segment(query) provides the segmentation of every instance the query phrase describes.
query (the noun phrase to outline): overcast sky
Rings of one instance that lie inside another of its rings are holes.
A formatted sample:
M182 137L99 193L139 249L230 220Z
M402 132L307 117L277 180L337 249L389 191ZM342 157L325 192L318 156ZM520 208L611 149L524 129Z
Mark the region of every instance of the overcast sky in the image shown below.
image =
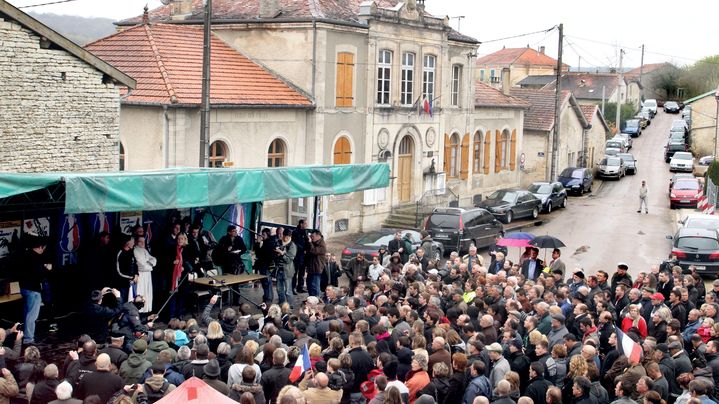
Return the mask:
M565 37L565 62L573 67L614 66L618 64L618 50L620 45L626 52L623 66L635 67L640 64L640 45L645 44L645 64L668 61L680 65L688 64L706 56L719 54L719 25L715 22L719 11L719 0L696 0L685 3L633 0L607 0L603 2L579 2L568 0L517 0L513 2L474 0L426 0L426 7L431 14L442 16L465 16L460 25L461 32L487 42L479 47L479 55L491 53L504 47L546 46L548 54L556 58L557 46L557 30L501 41L491 40L547 29L563 22ZM161 5L160 0L72 0L65 3L23 9L29 11L121 19L141 14L146 3L151 8ZM8 0L15 6L33 5L54 0ZM452 26L457 28L458 19L452 19Z

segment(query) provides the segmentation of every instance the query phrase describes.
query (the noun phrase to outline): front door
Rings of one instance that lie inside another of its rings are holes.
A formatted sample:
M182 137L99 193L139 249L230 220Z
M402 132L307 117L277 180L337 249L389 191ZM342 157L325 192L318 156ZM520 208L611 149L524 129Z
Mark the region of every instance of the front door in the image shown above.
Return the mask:
M398 174L399 202L409 202L412 196L412 172L413 150L413 140L411 136L407 135L400 142L398 153Z

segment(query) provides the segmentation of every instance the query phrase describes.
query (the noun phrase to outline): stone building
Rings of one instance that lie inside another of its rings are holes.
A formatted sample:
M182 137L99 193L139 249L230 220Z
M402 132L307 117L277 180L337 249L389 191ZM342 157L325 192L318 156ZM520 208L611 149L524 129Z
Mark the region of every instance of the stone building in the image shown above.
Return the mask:
M643 99L656 99L661 101L668 100L677 100L682 98L684 90L678 86L680 76L681 72L679 68L668 62L662 63L646 64L642 67L638 67L624 73L625 79L629 82L639 83L642 93Z
M691 146L695 156L699 157L711 155L715 155L715 151L717 147L717 111L719 110L717 94L719 94L719 88L684 101L684 104L691 107ZM682 117L677 114L675 119L679 119Z
M562 77L562 89L571 91L574 96L580 104L591 105L601 105L603 100L608 103L616 103L619 99L622 104L628 104L633 106L637 111L640 105L641 97L640 88L637 82L624 78L620 81L618 75L614 73L598 73L576 72L567 72ZM556 80L543 88L547 89L554 89L556 86Z
M136 81L6 2L0 1L0 105L0 170L23 172L66 171L110 171L118 168L119 134L120 86L134 87Z
M504 76L508 73L510 77L509 82L512 87L519 85L520 82L528 77L550 78L556 75L557 64L557 60L545 54L545 47L542 46L537 50L528 47L524 48L506 48L488 55L480 57L476 60L475 80L479 82L486 83L496 87L500 87L504 80ZM569 71L569 65L563 64L563 71Z

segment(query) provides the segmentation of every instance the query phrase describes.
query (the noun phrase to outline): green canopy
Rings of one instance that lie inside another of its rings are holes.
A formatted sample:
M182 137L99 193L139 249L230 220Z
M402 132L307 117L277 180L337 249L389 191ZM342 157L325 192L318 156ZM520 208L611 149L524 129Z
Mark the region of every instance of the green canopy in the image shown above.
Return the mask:
M370 189L387 187L389 183L389 166L385 164L355 164L351 165L311 166L252 169L214 168L169 169L144 172L80 173L54 173L34 174L0 173L0 199L45 188L60 182L65 182L65 213L80 213L170 209L232 204L317 196L342 194Z

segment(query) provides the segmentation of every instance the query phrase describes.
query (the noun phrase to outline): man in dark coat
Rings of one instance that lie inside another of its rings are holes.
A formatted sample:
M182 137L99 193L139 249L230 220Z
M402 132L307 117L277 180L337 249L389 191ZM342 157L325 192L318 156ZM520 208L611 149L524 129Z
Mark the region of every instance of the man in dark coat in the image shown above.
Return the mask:
M628 269L628 265L624 263L618 263L616 272L612 275L611 282L611 290L614 291L620 283L624 283L626 285L631 285L633 284L631 276L627 273ZM614 299L614 294L612 291L612 299Z
M670 294L674 287L674 281L670 274L665 271L659 273L657 285L657 292L662 294L665 300L670 300Z
M532 248L529 258L523 262L521 272L524 277L529 280L536 280L543 269L543 264L542 260L538 259L539 248Z
M310 241L307 245L306 265L309 281L309 296L320 296L320 281L322 273L324 270L327 250L325 242L320 231L316 230L310 235Z
M291 369L284 366L286 355L284 349L278 349L274 351L272 359L273 366L269 370L262 372L260 385L261 384L265 397L267 403L274 404L276 403L278 394L282 388L289 384L289 376L291 372Z
M307 235L307 227L305 219L300 219L297 226L292 233L292 242L296 245L297 251L294 260L294 264L295 272L293 276L293 281L292 283L297 293L305 293L305 261L307 242L308 244Z
M532 362L529 368L529 384L524 395L525 395L533 400L534 404L546 404L546 392L553 384L544 378L545 368L540 362Z
M31 235L25 236L29 241L29 248L26 250L20 263L22 270L18 270L20 291L24 301L25 311L25 318L23 344L30 344L34 343L35 331L35 323L39 316L42 300L41 294L43 285L52 269L52 265L49 262L48 258L44 255L47 242L45 238Z
M84 319L83 323L86 328L86 332L94 340L100 343L105 343L109 335L109 327L110 321L118 315L121 311L120 307L116 307L112 308L102 305L103 297L105 293L113 293L118 300L120 299L120 291L116 289L111 290L106 288L102 291L98 290L91 291L91 300L84 310Z
M322 291L326 290L327 286L331 286L338 287L338 280L341 275L341 270L340 265L337 261L335 255L328 252L326 255L326 265L321 278L321 289Z
M509 355L507 358L510 364L510 369L518 374L520 378L520 393L524 395L529 383L530 375L530 360L527 355L524 354L522 350L522 342L516 338L509 341ZM543 375L543 371L539 373Z
M242 261L242 255L248 250L242 238L238 234L237 226L231 225L227 226L227 234L221 238L213 251L213 260L215 260L215 264L219 264L222 268L224 274L239 274L244 272L244 265Z
M275 245L269 228L263 228L255 243L254 248L256 258L254 266L260 274L268 276L268 278L261 281L263 289L263 302L272 302L272 278L270 275L270 266L273 261Z

